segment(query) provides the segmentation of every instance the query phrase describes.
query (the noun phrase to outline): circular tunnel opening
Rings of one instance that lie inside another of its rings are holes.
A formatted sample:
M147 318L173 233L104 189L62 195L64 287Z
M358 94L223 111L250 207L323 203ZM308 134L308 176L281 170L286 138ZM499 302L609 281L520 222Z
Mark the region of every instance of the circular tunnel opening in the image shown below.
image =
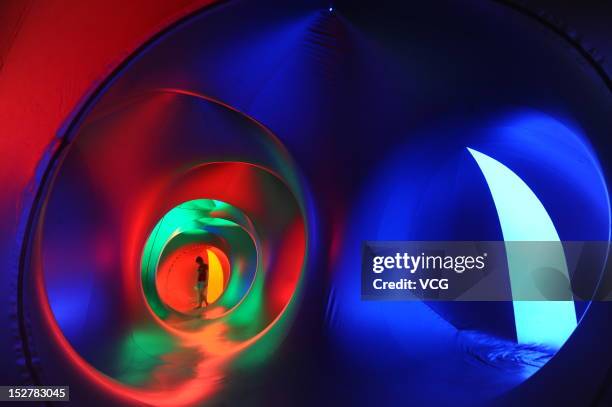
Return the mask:
M221 249L212 245L200 242L191 237L187 242L172 250L158 266L155 281L157 291L162 302L169 308L177 312L190 315L199 315L209 307L216 303L227 287L230 273L230 266L229 259ZM200 279L199 266L196 260L199 256L207 266L207 275L205 281ZM198 303L201 295L204 304Z
M270 130L245 115L207 97L165 90L144 94L111 111L102 103L81 127L53 176L37 223L30 268L38 277L41 312L53 335L53 352L77 362L78 370L121 398L151 404L173 405L200 402L219 389L219 384L229 373L229 362L245 360L264 346L272 355L295 315L308 246L304 194L291 158ZM208 299L212 300L214 279L222 280L215 299L197 313L181 312L195 300L196 257L205 251L208 263L219 261L222 273L211 272ZM162 118L148 109L156 104L170 115ZM168 280L163 282L165 264ZM150 124L158 118L164 123Z
M142 261L142 281L145 297L153 312L164 321L177 327L192 319L215 319L224 315L241 301L254 279L258 257L255 233L244 226L250 221L238 208L220 201L208 199L196 199L178 205L164 215L150 233L143 250Z

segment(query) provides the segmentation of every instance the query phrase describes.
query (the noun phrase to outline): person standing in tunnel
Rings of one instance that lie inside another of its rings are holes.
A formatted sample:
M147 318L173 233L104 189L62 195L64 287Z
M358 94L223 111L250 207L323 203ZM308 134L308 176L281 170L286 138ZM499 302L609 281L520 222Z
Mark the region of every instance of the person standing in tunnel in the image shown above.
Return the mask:
M203 302L207 308L208 304L206 297L207 295L208 280L209 276L209 270L208 265L201 256L197 256L196 263L198 264L197 273L198 274L197 279L198 303L198 308L202 307Z

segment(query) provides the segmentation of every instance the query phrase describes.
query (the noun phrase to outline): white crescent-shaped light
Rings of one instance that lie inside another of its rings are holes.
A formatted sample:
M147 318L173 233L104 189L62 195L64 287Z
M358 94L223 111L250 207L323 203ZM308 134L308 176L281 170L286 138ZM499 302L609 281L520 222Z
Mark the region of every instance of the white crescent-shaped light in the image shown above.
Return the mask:
M562 273L569 283L567 267L563 247L551 218L539 199L524 181L507 167L496 160L478 151L468 148L483 174L493 198L500 223L506 247L517 337L519 343L535 343L548 345L557 348L562 346L577 326L576 312L573 301L547 301L543 294L539 291L531 274L535 270L542 268L552 268ZM511 242L553 242L543 245L523 244ZM530 301L521 300L526 298Z

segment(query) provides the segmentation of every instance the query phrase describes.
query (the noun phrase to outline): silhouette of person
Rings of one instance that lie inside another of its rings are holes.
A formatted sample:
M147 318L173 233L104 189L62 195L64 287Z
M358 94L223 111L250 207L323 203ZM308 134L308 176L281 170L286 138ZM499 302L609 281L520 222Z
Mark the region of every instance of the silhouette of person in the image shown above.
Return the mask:
M208 307L208 303L206 298L207 294L208 281L209 277L209 270L208 265L200 255L195 260L198 265L197 272L198 275L197 278L198 304L198 308L201 308L203 303Z

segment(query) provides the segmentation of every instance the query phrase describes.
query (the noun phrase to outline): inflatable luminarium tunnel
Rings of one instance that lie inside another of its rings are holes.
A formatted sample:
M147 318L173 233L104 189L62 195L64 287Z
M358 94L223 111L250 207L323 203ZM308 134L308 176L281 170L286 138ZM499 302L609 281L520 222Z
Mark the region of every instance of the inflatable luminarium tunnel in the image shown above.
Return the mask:
M93 393L105 402L133 405L224 405L401 404L444 405L545 405L548 396L577 404L597 391L575 373L586 369L602 379L612 352L604 343L612 334L605 324L608 303L591 300L605 276L610 229L608 134L612 124L610 83L577 46L538 20L502 2L440 1L417 4L355 1L330 4L315 1L269 2L231 1L203 9L157 34L119 67L73 116L52 159L41 162L41 178L23 253L23 326L20 341L32 381L57 384L72 383L74 400L83 403ZM580 299L561 301L522 301L515 282L522 270L512 266L504 283L514 290L507 302L367 301L360 297L363 241L453 241L548 242L556 245L561 279L584 294ZM588 272L570 274L563 255L564 242L600 242ZM208 264L207 306L199 307L198 256Z
M58 166L40 215L31 271L40 274L41 293L47 298L49 325L64 337L63 350L78 358L91 375L134 389L133 398L146 402L195 402L212 391L216 376L223 374L222 363L260 340L273 344L270 331L290 317L305 263L307 234L300 186L290 158L269 131L249 117L223 105L200 96L171 91L156 91L125 103L120 108L94 110L80 128L75 139ZM209 269L206 307L198 307L196 257L204 257Z

